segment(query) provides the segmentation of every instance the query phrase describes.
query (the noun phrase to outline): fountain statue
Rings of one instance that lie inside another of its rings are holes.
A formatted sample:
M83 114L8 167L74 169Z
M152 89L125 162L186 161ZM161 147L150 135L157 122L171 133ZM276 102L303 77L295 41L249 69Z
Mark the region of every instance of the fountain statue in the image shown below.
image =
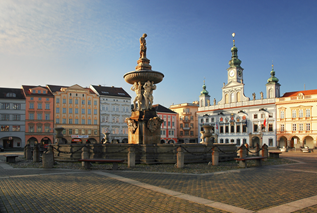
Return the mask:
M129 72L124 75L124 78L127 83L132 84L131 90L135 92L136 96L133 102L133 108L132 112L131 117L126 119L126 124L127 122L129 131L128 133L128 144L156 144L160 143L160 131L161 123L164 121L158 117L155 110L152 106L154 98L153 95L153 91L156 90L156 84L160 83L163 79L164 76L161 72L153 71L151 66L150 61L146 56L147 47L146 46L146 40L147 34L143 34L140 40L140 57L137 62L137 65L134 71Z

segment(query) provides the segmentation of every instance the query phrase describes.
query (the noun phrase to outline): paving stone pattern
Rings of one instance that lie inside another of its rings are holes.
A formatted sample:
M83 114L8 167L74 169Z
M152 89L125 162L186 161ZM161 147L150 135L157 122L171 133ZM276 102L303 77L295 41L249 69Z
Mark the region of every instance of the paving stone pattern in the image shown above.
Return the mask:
M10 178L4 178L0 179L0 198L0 212L225 212L223 211L170 196L155 192L115 180L107 177L103 177L90 173L78 174L37 176Z
M316 213L317 211L317 205L313 205L315 206L308 207L294 212L295 213Z

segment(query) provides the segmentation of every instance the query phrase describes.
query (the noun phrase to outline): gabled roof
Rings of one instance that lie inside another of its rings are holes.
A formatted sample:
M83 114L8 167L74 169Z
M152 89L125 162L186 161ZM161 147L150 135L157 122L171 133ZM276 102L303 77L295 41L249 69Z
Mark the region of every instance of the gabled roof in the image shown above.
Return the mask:
M91 85L91 86L98 94L99 95L115 96L126 97L132 98L131 97L123 88L115 87L110 87L104 86L98 85L100 86L95 85Z
M22 88L24 92L25 96L53 96L53 95L47 87L39 86L23 85L22 84ZM36 93L32 93L31 94L30 89L34 89L35 88L41 88L46 90L47 92L46 94L40 93L42 94Z
M25 97L23 93L23 90L19 88L0 88L0 98L11 99L25 99Z
M155 104L157 105L152 105L153 108L155 108L156 112L161 112L170 113L177 114L177 113L159 104Z
M76 85L69 86L53 85L47 85L47 86L53 94L55 92L61 91L62 88L68 88L81 90L82 89L88 90L90 93L91 94L95 94L95 92L93 92L90 88L86 88L79 86L81 85L75 84Z
M317 95L317 89L313 90L307 90L299 91L289 92L285 93L282 97L291 97L296 96L301 93L304 95Z

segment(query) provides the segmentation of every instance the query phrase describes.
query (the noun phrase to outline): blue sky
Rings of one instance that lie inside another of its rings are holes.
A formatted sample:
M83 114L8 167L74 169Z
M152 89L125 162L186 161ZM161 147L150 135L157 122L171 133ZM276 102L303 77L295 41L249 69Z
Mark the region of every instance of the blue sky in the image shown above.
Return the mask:
M22 84L39 85L53 84L70 86L76 84L88 87L90 84L123 87L134 99L135 95L130 89L131 85L124 81L123 74L134 70L139 56L139 39L143 33L147 33L147 56L151 61L152 69L161 72L165 75L164 80L157 85L157 89L154 93L154 102L166 106L198 100L204 79L211 98L221 99L221 89L223 82L227 82L227 73L228 63L231 57L232 38L231 34L235 32L239 58L244 71L245 95L251 98L254 91L259 98L259 93L265 90L265 84L270 75L272 60L276 74L280 81L282 94L289 91L303 90L305 83L307 89L316 89L317 70L316 66L317 50L317 1L268 0L262 1L242 0L238 1L190 0L161 0L157 1L129 0L0 0L0 7L0 87L21 87Z

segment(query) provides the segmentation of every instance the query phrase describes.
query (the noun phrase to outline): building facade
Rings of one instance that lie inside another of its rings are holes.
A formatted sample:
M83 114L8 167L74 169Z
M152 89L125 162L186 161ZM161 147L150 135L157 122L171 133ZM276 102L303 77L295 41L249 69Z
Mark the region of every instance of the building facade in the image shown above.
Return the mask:
M123 88L115 87L109 87L98 85L90 85L90 89L98 95L100 99L100 137L104 137L105 133L110 133L109 138L112 142L116 141L120 143L128 143L128 128L127 123L124 121L131 116L131 97Z
M167 143L171 144L172 143L176 143L178 142L177 127L177 113L159 104L155 105L153 105L153 109L154 107L156 111L158 116L163 120L164 120L162 124L161 125L161 142L162 144Z
M0 143L5 149L8 148L25 147L25 98L22 89L14 88L0 88L0 114L1 118L0 123L1 130L0 133Z
M25 139L26 143L28 143L32 146L39 143L40 145L45 147L48 144L52 144L54 140L53 141L54 127L53 119L54 113L54 97L50 91L46 87L38 86L22 85L23 92L25 96L25 102L26 100L25 109Z
M298 148L308 146L309 148L313 148L317 146L316 142L317 138L317 90L303 90L305 91L286 92L281 98L277 98L276 102L277 110L277 127L278 129L277 134L278 146L281 147L286 146L284 147Z
M197 143L198 141L198 118L197 113L199 105L198 102L186 103L174 105L170 105L170 109L177 113L177 128L178 142L181 143Z
M65 86L47 85L47 87L51 92L54 96L54 127L62 127L65 129L63 133L64 137L64 143L100 143L99 128L99 99L98 95L88 88L84 88L76 84L69 87Z
M266 99L262 91L259 98L257 100L255 92L252 100L244 95L244 86L243 79L244 69L240 66L242 61L238 59L237 48L234 40L234 44L231 50L232 55L227 72L227 84L224 83L222 90L222 99L217 103L215 99L210 104L210 98L204 82L203 89L199 97L198 119L199 125L199 131L203 131L202 125L207 124L211 125L214 133L212 139L216 143L233 143L238 146L242 144L247 144L253 148L258 143L261 147L264 143L270 147L277 147L276 136L276 111L275 98L279 97L280 87L278 80L275 76L275 72L272 66L271 76L268 80L266 86Z

